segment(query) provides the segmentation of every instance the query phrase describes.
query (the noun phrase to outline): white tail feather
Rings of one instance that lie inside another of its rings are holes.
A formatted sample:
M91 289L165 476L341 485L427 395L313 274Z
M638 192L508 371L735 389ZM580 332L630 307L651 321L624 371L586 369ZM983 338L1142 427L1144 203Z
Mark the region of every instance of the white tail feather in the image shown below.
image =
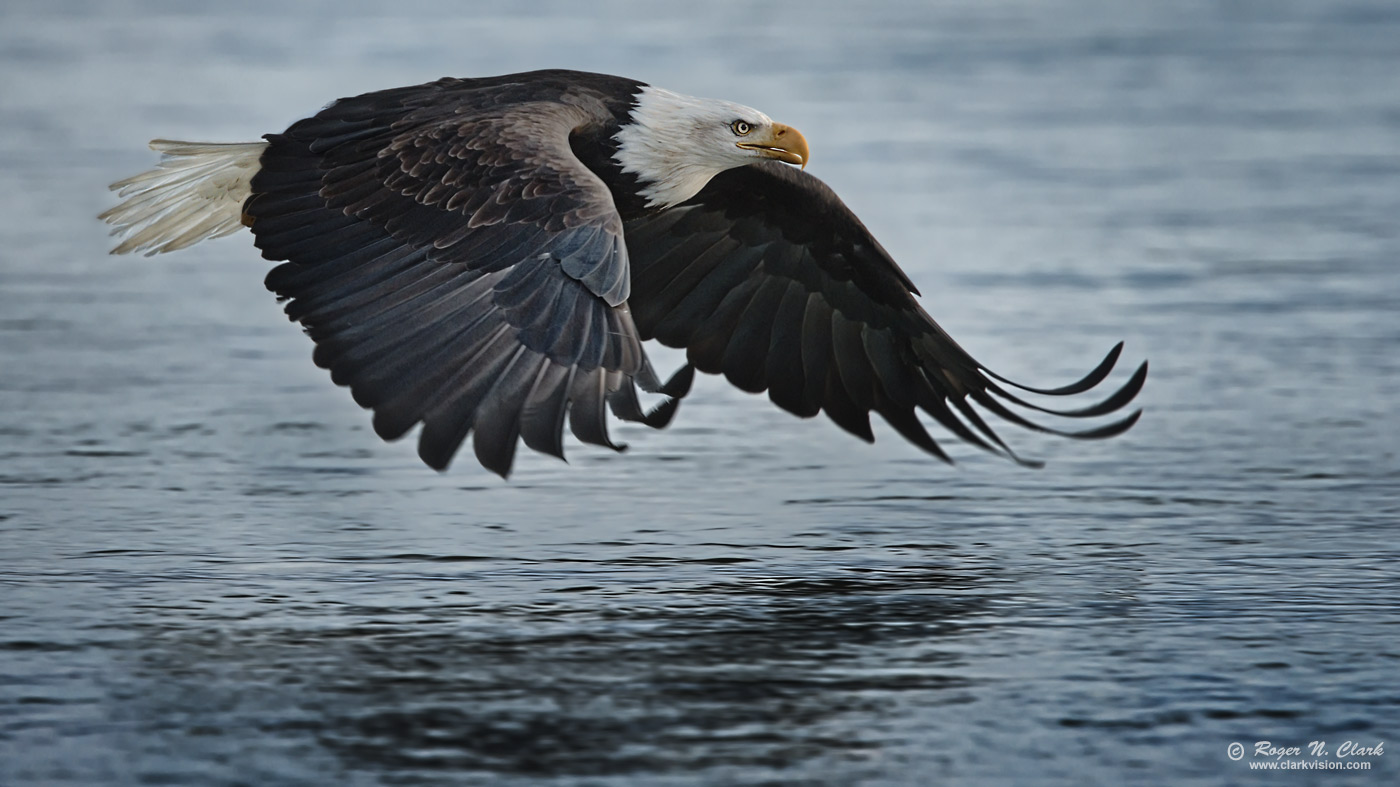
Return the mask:
M251 180L260 167L260 158L268 143L263 141L248 143L193 143L154 139L149 146L163 155L157 168L114 183L109 187L125 199L118 205L100 214L99 218L114 226L112 235L125 235L124 240L112 250L113 254L144 252L147 256L184 248L206 239L225 236L241 229L243 204L251 194Z

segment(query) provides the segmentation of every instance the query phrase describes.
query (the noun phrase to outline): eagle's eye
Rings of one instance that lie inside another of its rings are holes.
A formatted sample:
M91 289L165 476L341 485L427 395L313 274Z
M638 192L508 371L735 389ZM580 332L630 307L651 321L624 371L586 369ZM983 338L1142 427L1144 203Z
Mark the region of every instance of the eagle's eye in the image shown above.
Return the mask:
M753 129L751 124L742 120L736 120L730 125L732 132L738 136L745 136L751 133Z

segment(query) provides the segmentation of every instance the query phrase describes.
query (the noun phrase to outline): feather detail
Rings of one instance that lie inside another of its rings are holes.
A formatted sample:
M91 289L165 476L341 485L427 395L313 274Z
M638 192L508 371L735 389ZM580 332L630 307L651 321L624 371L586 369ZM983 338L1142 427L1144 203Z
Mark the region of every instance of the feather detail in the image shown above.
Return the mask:
M269 143L191 143L157 139L149 147L163 154L157 168L112 184L111 188L124 198L123 202L99 215L100 219L114 226L112 235L126 238L112 250L113 254L144 252L147 256L182 249L204 240L229 235L243 227L243 205L252 194L251 181L260 168L260 159Z

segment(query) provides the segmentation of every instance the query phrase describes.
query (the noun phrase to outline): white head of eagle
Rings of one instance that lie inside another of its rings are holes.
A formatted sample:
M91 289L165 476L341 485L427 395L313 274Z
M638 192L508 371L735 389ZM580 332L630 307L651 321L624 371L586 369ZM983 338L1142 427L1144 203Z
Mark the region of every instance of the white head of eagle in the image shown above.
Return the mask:
M750 107L731 102L693 97L646 85L638 95L628 123L614 136L619 145L615 158L623 172L634 174L641 182L648 207L665 208L684 202L697 194L718 173L762 159L775 159L805 167L809 154L807 142L799 132Z

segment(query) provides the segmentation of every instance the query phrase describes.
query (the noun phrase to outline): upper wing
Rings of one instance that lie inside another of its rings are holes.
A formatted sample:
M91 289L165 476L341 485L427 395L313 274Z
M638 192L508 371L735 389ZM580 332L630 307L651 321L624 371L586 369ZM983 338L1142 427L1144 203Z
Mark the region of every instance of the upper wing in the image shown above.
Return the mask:
M628 266L620 219L606 186L574 157L567 141L572 130L605 121L607 113L586 95L526 101L512 87L446 80L343 100L269 139L244 215L265 258L289 261L269 272L267 286L289 301L285 311L316 341L315 361L374 413L374 428L385 439L399 438L421 420L419 455L432 467L444 469L469 432L481 464L505 476L512 466L517 436L534 449L561 456L564 413L579 439L614 447L606 435L605 401L622 417L664 424L676 405L669 403L647 417L637 408L633 381L656 388L627 307Z
M686 348L689 361L702 372L721 373L742 390L767 393L776 404L805 418L824 410L840 427L873 442L869 414L876 411L907 439L941 459L949 459L915 416L919 408L964 440L1031 465L1013 454L968 401L1021 426L1071 437L1100 438L1122 433L1137 421L1140 410L1105 425L1081 431L1063 431L1034 423L1006 406L1011 404L1071 418L1102 416L1119 410L1135 397L1146 379L1145 362L1125 385L1098 404L1058 412L1022 400L999 383L1046 395L1064 396L1086 392L1106 379L1121 352L1121 342L1094 371L1076 383L1051 390L1022 387L986 370L950 338L914 300L917 290L859 220L818 179L783 164L767 162L728 171L716 177L695 197L674 209L627 222L625 227L632 268L632 313L642 339L655 338L670 346Z

